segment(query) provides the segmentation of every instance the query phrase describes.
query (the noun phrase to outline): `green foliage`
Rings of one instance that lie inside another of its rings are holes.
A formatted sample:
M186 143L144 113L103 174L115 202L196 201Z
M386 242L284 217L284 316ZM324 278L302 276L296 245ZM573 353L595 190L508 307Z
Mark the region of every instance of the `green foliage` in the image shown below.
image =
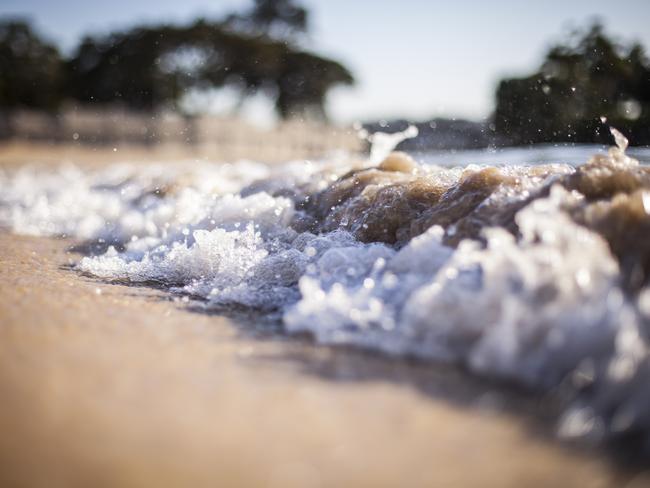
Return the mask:
M297 115L314 115L323 118L326 94L334 85L354 83L349 71L338 62L302 50L290 41L290 33L306 30L307 24L307 11L290 0L257 0L250 11L240 15L232 15L219 22L198 21L188 26L161 25L141 26L103 36L84 38L70 59L62 61L56 49L40 40L25 23L0 23L0 108L23 106L54 109L65 97L89 104L120 103L137 110L151 110L162 107L179 108L183 96L190 91L204 91L224 87L234 87L244 97L261 92L274 99L278 114L285 118Z
M227 17L226 23L237 30L258 35L262 34L277 38L291 38L297 33L305 33L308 28L308 11L291 0L254 0L254 5L250 10L242 14L234 14Z
M58 51L54 46L39 38L26 22L15 20L0 22L0 108L10 108L24 107L51 110L56 108L60 102L63 79L62 61Z
M339 63L295 48L285 42L274 40L266 36L248 36L233 31L220 23L211 23L201 20L187 27L164 26L135 28L123 33L116 33L104 38L88 38L83 41L76 54L69 62L69 96L89 104L119 101L137 109L150 109L167 104L176 104L187 90L229 86L237 88L244 95L261 91L275 98L278 113L284 118L311 110L322 114L327 91L337 84L350 84L353 80L351 74Z
M122 102L132 108L142 110L151 110L160 106L167 102L173 103L180 96L184 79L182 73L172 71L167 72L163 63L165 52L177 42L175 29L167 27L158 28L136 28L124 33L115 33L103 38L84 38L75 54L67 63L67 96L86 103L103 103Z
M585 32L578 32L566 44L552 47L538 72L528 77L502 80L497 91L497 103L494 120L497 132L511 143L522 144L563 141L582 142L609 142L608 136L600 117L607 117L607 123L617 127L629 135L632 142L638 144L650 144L650 65L640 45L624 46L607 37L600 24L595 24Z

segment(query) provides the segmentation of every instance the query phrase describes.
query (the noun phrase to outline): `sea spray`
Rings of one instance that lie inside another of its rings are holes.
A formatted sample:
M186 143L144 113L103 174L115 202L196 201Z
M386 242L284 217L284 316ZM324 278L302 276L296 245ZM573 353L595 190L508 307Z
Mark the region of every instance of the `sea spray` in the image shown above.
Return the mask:
M419 164L407 156L376 149L371 160L293 162L273 167L252 163L237 165L196 164L112 166L93 172L70 167L48 172L28 168L0 175L0 221L15 231L40 235L66 235L113 245L103 255L83 257L77 269L106 280L163 284L174 293L192 294L204 307L225 310L232 305L277 314L288 332L308 332L320 343L353 345L397 356L412 356L460 363L477 374L509 380L541 391L570 382L574 395L560 422L559 432L565 437L605 437L636 432L650 440L650 366L647 355L650 308L650 250L647 237L650 233L650 170L626 154L626 139L613 131L618 146L577 168L565 164L446 167Z

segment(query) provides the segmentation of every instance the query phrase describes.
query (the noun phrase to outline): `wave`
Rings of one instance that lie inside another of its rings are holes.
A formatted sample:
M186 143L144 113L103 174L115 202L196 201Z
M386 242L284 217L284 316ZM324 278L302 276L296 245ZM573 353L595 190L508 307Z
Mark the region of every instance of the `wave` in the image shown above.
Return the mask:
M390 354L457 363L480 375L503 379L542 391L568 384L572 395L558 426L561 436L597 440L633 434L650 441L650 363L648 356L650 296L650 169L626 154L627 140L613 129L618 145L578 167L566 164L442 167L418 163L406 154L390 151L400 137L382 138L368 160L346 157L320 162L295 161L274 167L248 161L235 164L182 163L160 166L118 165L91 172L68 166L48 173L28 168L0 175L0 222L17 232L41 235L64 235L106 244L106 253L82 258L77 267L82 272L107 280L165 284L171 292L188 294L202 301L202 306L222 310L234 305L276 315L288 332L309 332L319 343L353 345Z

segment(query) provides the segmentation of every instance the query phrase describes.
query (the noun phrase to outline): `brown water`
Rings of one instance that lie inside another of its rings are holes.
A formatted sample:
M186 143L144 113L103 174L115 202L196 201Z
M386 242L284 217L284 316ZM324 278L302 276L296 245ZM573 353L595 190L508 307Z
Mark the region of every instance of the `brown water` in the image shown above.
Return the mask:
M440 167L422 164L399 152L368 161L352 158L290 163L273 167L247 162L228 164L109 165L97 171L59 166L48 172L27 168L1 175L0 221L18 233L42 235L70 235L84 241L79 249L100 253L74 259L72 269L105 282L155 286L188 311L216 314L238 310L252 317L268 314L265 324L286 333L309 335L315 342L383 352L397 360L425 359L432 374L440 362L458 366L487 381L497 380L526 387L532 399L551 394L559 403L547 412L555 418L548 430L557 430L562 438L594 445L622 443L628 451L648 460L650 350L647 331L650 321L649 252L650 172L626 154L626 140L614 130L618 145L578 167L561 164ZM256 330L261 322L257 318L243 328Z
M548 196L551 186L559 185L569 191L578 191L584 198L565 208L576 222L593 230L605 238L620 263L627 288L637 290L647 283L650 266L650 195L650 167L628 164L616 157L600 155L574 170L562 165L545 165L514 167L491 167L463 171L456 180L450 175L445 178L444 172L427 172L405 153L392 153L376 168L354 170L339 178L325 190L304 196L302 207L313 220L310 231L325 232L341 228L348 230L361 242L380 242L402 246L435 224L445 228L445 242L452 246L467 238L481 239L481 233L486 227L499 226L518 236L518 227L515 218L517 212L537 199Z

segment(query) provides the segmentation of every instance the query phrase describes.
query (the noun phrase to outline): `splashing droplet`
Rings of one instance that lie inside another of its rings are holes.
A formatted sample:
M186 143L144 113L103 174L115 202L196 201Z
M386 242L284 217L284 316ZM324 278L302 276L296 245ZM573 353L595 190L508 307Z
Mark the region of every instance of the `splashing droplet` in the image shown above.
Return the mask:
M410 125L403 131L392 133L377 132L369 135L366 130L359 131L359 137L365 139L371 144L369 161L374 165L378 164L386 158L390 152L394 150L397 145L402 141L416 137L419 133L418 129L414 125Z
M623 152L627 149L629 143L627 138L619 131L616 129L612 127L610 127L610 131L613 136L615 140L615 142L618 148Z

